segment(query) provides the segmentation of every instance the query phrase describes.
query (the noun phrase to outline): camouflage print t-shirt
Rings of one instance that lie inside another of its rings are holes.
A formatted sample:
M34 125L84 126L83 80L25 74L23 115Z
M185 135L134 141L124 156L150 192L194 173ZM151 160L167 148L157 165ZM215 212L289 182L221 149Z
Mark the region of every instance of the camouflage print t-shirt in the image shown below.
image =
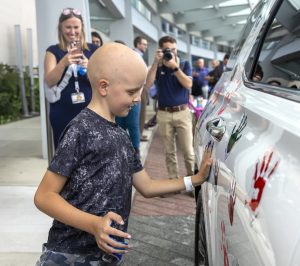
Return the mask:
M133 173L141 171L143 168L141 163L135 152L127 133L120 127L116 124L106 120L91 110L86 108L69 123L62 135L55 155L48 169L53 172L64 176L68 178L66 183L60 194L64 199L77 208L86 212L101 216L105 215L107 212L112 211L120 214L125 222L124 226L118 226L118 229L126 231L128 224L128 218L131 206L132 182L132 177ZM101 252L96 243L94 236L64 224L55 219L49 233L48 241L46 245L47 248L54 251L70 253L93 254Z

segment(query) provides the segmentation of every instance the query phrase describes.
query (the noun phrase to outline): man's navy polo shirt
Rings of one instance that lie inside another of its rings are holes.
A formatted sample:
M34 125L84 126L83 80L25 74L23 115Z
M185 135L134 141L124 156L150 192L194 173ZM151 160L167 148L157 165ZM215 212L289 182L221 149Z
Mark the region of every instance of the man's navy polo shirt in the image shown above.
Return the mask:
M169 107L178 106L183 104L187 104L189 97L189 90L183 87L171 69L163 65L163 66L157 68L156 77L156 82L155 84L158 90L158 105L161 107ZM191 76L192 72L191 66L188 61L182 61L180 64L180 68L187 76Z

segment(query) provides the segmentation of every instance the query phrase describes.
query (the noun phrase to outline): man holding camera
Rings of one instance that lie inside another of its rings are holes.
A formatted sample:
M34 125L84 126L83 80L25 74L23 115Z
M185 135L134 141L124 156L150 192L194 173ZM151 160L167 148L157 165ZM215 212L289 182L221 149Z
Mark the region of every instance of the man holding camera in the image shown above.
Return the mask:
M160 135L164 144L166 155L166 162L168 173L171 178L178 178L179 174L176 150L176 140L177 140L184 157L187 175L193 175L194 169L193 133L192 132L192 117L187 104L189 100L190 90L192 86L192 71L189 61L180 61L177 55L176 40L169 36L164 36L159 41L159 48L157 49L154 61L148 73L145 87L150 88L154 81L158 91L158 108L157 119Z

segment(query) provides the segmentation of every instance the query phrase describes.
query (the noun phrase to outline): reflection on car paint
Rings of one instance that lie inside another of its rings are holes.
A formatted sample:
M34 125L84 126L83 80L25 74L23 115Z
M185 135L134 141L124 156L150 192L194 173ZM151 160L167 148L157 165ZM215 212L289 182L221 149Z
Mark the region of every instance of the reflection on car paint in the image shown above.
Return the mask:
M209 100L206 105L204 110L201 116L201 122L200 122L198 130L200 130L202 127L204 122L209 115L215 110L216 106L212 104L212 100Z
M246 127L247 123L247 115L244 113L242 116L242 118L238 127L236 129L237 124L236 123L233 129L227 146L226 151L225 159L227 159L227 158L235 143L241 138L242 134L241 134L245 127Z
M249 203L249 205L253 212L255 212L260 202L265 186L276 169L280 161L278 159L274 165L272 160L273 155L273 151L268 154L268 152L264 155L263 160L261 166L258 173L259 161L257 161L253 178L253 182L251 188L250 195L251 199ZM272 167L273 164L274 166Z
M228 193L229 193L228 200L228 210L230 223L232 226L233 222L234 212L234 208L236 200L236 195L235 191L236 187L236 183L235 179L232 179L230 187Z
M224 97L224 99L222 105L222 106L218 112L219 117L224 111L229 104L231 100L231 93L226 93Z
M217 191L218 180L218 177L220 168L220 164L218 160L215 160L214 165L214 184L216 188Z
M229 266L228 253L228 243L226 238L225 225L224 221L222 219L221 224L221 251L223 251L224 265L225 266Z

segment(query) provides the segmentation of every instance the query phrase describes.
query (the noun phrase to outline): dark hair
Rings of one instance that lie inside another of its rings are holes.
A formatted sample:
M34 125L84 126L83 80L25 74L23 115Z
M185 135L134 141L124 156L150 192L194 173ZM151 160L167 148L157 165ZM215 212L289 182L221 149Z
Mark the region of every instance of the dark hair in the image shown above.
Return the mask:
M137 46L140 42L141 43L142 40L146 38L140 37L142 36L137 36L134 40L134 47L137 48Z
M117 43L121 43L120 44L126 45L126 43L124 41L120 40L116 40L113 42Z
M159 39L159 47L162 48L164 43L168 42L172 43L176 43L176 39L170 36L165 36Z
M227 60L226 59L228 60L230 56L229 54L225 54L223 60Z
M83 19L79 10L72 8L64 8L59 18L58 30L58 34L59 46L63 51L67 50L67 45L62 32L61 28L61 24L66 20L73 17L80 19L81 23L81 28L82 26L81 33L81 45L83 49L87 49L88 51L88 48L85 37L84 26ZM66 15L64 14L64 10L70 10L70 12ZM78 15L77 13L73 11L78 11L79 13Z
M104 45L103 44L103 41L99 33L95 31L93 31L92 33L91 31L91 36L99 39L100 41L100 46Z

